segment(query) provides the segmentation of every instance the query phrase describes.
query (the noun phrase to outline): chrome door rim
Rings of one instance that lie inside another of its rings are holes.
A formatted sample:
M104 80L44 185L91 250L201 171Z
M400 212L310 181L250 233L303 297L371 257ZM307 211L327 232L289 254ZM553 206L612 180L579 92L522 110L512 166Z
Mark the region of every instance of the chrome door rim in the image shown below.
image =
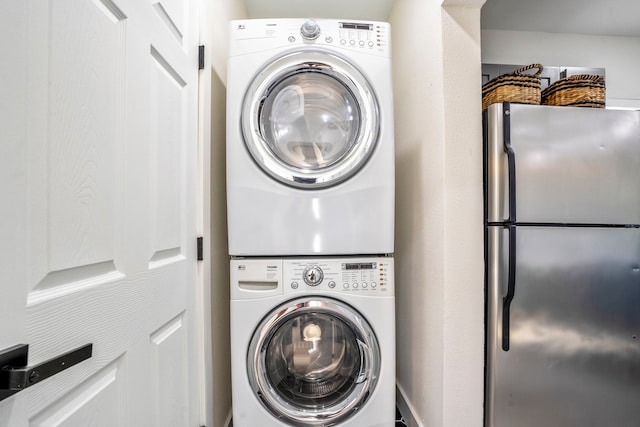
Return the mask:
M294 187L312 189L327 187L341 183L356 173L369 159L378 141L379 135L379 109L375 93L362 73L347 61L332 53L319 50L306 50L286 54L274 60L255 76L245 94L242 106L241 129L245 144L254 161L269 175L278 181ZM335 79L347 89L356 101L361 117L361 125L352 149L339 161L335 164L319 170L312 170L292 167L279 159L271 150L261 132L260 119L261 107L273 88L282 80L297 73L318 72Z
M374 333L367 321L354 309L340 301L324 297L305 297L292 300L277 307L268 314L257 328L250 342L247 358L247 367L249 382L257 398L267 410L275 416L295 424L331 426L353 416L368 400L376 387L380 370L380 349ZM318 312L331 315L343 322L349 327L356 337L360 352L362 363L355 386L350 393L334 405L317 410L301 409L282 398L272 385L266 373L265 364L266 349L271 339L281 325L295 316L311 312Z

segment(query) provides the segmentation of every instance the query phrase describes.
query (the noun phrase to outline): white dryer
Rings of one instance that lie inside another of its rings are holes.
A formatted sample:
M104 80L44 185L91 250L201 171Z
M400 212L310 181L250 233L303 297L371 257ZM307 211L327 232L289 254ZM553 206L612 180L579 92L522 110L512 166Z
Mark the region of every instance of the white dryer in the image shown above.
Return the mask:
M387 427L395 425L395 342L393 257L368 257L362 258L235 259L231 261L231 344L233 417L233 427L331 426L356 427Z
M394 249L394 134L389 25L382 22L326 20L306 21L299 18L231 21L227 86L227 201L230 256L330 255L351 254L391 254Z

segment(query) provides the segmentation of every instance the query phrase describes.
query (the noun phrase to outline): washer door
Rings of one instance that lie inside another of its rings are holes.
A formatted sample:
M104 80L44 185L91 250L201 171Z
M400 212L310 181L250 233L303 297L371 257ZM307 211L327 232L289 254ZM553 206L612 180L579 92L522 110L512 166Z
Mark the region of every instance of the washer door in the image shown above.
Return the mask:
M249 381L258 399L275 417L295 425L332 425L352 416L362 407L373 392L379 377L380 365L380 352L378 343L371 327L353 308L339 301L321 297L308 297L294 300L275 308L258 326L250 344L247 361Z
M299 188L321 188L337 184L351 177L366 163L377 143L379 131L379 109L374 93L366 79L358 70L342 58L326 52L312 50L287 54L270 63L254 79L244 96L241 125L245 143L254 160L265 172L278 181Z

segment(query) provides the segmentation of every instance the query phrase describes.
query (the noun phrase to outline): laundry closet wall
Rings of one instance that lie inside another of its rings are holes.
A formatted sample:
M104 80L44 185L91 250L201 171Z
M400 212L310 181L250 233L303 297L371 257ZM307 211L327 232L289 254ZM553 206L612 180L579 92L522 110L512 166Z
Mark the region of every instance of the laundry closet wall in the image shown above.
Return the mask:
M390 17L393 39L397 179L396 226L397 335L397 376L402 412L413 417L411 425L452 427L457 426L473 427L482 425L483 391L483 275L481 121L480 76L480 7L484 1L420 1L396 0Z
M392 26L397 175L396 191L397 375L400 405L414 426L443 427L480 427L482 423L483 388L483 271L481 146L482 142L480 100L480 8L484 0L434 0L361 0L320 2L309 0L214 0L208 6L207 21L210 59L207 70L212 99L209 109L212 119L212 128L203 130L211 140L211 281L211 299L213 371L214 427L222 427L230 409L228 350L228 258L226 248L224 161L224 114L228 20L235 19L273 17L304 17L387 20Z
M210 399L210 407L206 413L207 426L218 427L226 427L231 417L230 340L229 333L229 259L227 246L225 156L226 128L226 81L228 26L230 20L247 18L246 9L243 1L221 0L202 1L204 12L201 16L201 39L206 48L204 69L201 76L201 93L206 91L212 95L210 105L199 105L202 114L210 118L210 127L200 129L203 155L210 159L210 169L204 168L204 172L211 175L204 177L203 193L210 196L205 198L204 218L210 218L209 223L204 225L205 256L209 258L209 270L203 272L205 283L205 291L203 297L210 302L211 338L204 338L206 365L212 377L206 379L206 399ZM201 102L208 97L201 95Z

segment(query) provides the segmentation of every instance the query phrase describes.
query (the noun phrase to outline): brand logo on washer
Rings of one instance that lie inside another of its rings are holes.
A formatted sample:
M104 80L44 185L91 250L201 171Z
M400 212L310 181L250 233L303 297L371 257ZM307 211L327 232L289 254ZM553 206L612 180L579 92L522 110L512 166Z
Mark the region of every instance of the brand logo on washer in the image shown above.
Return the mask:
M277 265L267 265L267 271L277 271L278 267Z
M237 28L239 29L237 30L243 30L247 27L243 24L239 24Z
M237 267L239 271L245 271L246 269L246 265L238 265L238 267Z

